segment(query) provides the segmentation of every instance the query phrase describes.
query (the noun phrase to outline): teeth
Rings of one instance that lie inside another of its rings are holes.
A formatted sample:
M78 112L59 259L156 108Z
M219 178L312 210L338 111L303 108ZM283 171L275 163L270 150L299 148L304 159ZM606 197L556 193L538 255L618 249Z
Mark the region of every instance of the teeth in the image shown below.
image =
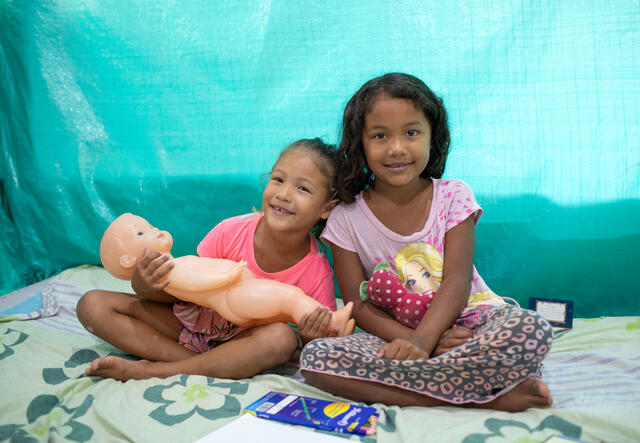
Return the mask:
M291 212L283 208L274 206L273 209L277 211L287 215L291 214Z

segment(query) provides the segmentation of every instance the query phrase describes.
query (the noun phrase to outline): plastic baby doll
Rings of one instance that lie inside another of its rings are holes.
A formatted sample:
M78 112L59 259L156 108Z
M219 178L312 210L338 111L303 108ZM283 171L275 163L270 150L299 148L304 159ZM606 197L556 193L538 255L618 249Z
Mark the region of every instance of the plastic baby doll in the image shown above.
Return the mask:
M175 265L166 277L170 282L163 290L179 299L212 308L227 320L240 326L250 326L278 322L293 322L298 324L305 314L311 312L322 305L297 287L272 280L255 278L244 262L192 256L171 257ZM104 268L115 277L126 280L130 280L137 263L144 254L145 248L169 254L173 243L171 235L152 226L143 218L126 212L117 218L105 231L100 246L100 255ZM350 318L353 307L351 302L340 310L333 312L329 330L338 330L340 336L351 334L355 327L355 320Z
M382 262L376 266L370 280L362 282L360 290L362 298L369 298L376 306L392 309L394 318L409 327L416 328L431 304L442 279L443 261L438 251L430 245L425 243L414 243L404 247L396 254L395 265L397 276L392 272L388 263Z

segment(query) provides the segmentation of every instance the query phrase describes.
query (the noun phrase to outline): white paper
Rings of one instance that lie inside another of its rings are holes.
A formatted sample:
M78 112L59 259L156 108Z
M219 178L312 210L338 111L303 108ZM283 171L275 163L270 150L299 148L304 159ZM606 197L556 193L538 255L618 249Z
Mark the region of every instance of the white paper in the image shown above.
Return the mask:
M559 322L564 323L566 320L566 303L556 302L540 301L536 301L536 311L546 319L549 321Z
M295 442L316 443L327 443L346 442L343 438L315 432L312 428L306 429L297 427L284 423L259 418L247 413L230 423L206 435L195 443L231 443L248 442L271 443Z

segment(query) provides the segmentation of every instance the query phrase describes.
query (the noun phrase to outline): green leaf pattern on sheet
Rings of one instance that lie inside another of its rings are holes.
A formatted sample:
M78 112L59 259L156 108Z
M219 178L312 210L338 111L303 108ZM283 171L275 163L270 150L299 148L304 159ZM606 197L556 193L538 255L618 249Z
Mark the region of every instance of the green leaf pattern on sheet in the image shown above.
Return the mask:
M626 325L626 329L627 331L631 331L640 330L640 316L635 322L631 322Z
M86 396L80 405L74 408L70 408L63 405L58 397L53 395L39 395L30 402L26 411L26 423L0 426L0 440L7 440L25 442L36 442L45 439L49 441L56 440L54 434L67 441L84 442L90 440L94 433L90 427L77 420L84 416L93 403L94 397L90 395Z
M536 443L541 442L550 436L560 434L568 437L579 438L582 432L581 427L574 424L566 420L554 415L549 415L543 419L537 427L530 428L526 423L514 420L504 420L492 418L485 420L485 428L490 432L486 434L469 434L463 441L463 443L489 443L507 442Z
M102 356L92 349L81 349L72 354L68 360L64 363L64 367L52 368L43 368L42 373L42 377L47 384L56 385L71 379L76 379L84 377L85 370L92 361ZM114 355L121 358L134 359L139 359L134 356L112 353L106 355ZM100 377L90 377L91 380L95 382L102 380Z
M86 366L82 366L91 362L95 359L101 357L98 353L89 349L82 349L72 354L68 360L64 363L64 367L60 368L43 368L42 373L42 377L47 384L56 385L68 380L83 377Z
M396 430L396 426L395 424L397 412L393 409L388 408L384 408L384 409L380 411L379 418L378 427L384 430L388 433L393 434Z
M238 416L241 412L241 404L235 396L247 393L248 384L239 382L216 382L215 378L200 376L181 375L179 379L169 384L160 384L147 388L143 395L144 400L162 405L150 412L149 416L160 423L170 426L181 422L196 414L208 419L232 417Z
M0 361L14 354L13 348L19 345L25 341L29 336L25 333L9 328L5 328L0 335Z

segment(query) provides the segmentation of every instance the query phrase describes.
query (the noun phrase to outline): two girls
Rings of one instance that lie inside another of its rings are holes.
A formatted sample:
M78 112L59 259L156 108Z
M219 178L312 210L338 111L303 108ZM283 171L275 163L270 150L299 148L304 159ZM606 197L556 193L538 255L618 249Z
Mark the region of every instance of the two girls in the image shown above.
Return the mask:
M441 100L420 80L407 74L389 74L367 81L350 100L345 109L338 153L338 194L342 201L332 212L321 237L332 249L337 279L343 299L355 303L353 314L358 325L369 333L313 340L303 350L299 363L308 382L330 392L359 401L421 406L456 405L518 411L533 407L549 407L552 401L547 385L536 377L553 338L550 324L536 313L507 304L489 289L473 266L475 226L482 212L470 188L462 181L442 179L449 147L449 132L446 112ZM408 326L398 321L386 311L359 297L359 285L370 278L376 265L384 261L391 262L398 251L406 245L423 241L436 248L444 260L442 280L433 301L417 326Z

